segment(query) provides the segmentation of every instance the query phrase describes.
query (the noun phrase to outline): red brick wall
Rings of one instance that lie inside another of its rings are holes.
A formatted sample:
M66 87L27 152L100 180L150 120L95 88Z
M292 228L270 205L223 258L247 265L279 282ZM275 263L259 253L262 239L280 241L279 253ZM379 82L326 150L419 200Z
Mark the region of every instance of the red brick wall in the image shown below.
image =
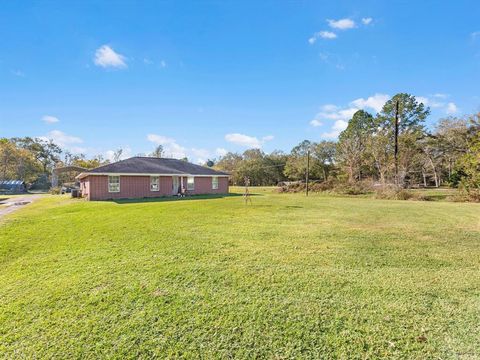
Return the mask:
M170 196L172 195L172 177L160 177L160 187L159 191L150 191L150 176L120 176L120 192L114 193L108 192L108 176L100 175L94 176L88 176L80 180L83 194L88 200L103 200L112 199L135 198ZM228 178L224 177L219 177L219 187L216 191L212 189L212 177L195 177L195 189L187 192L190 194L216 194L228 193ZM187 182L187 178L183 178L184 187L186 190Z
M194 191L187 190L187 193L192 194L223 194L228 193L228 177L218 177L218 189L212 189L212 177L195 177L194 182ZM187 188L187 180L188 179L184 178L184 186L186 190Z

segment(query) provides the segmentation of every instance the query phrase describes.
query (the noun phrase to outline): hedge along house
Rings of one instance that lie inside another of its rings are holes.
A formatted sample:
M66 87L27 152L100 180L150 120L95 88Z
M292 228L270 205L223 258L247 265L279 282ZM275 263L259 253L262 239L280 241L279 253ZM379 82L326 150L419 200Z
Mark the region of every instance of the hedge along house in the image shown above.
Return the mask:
M98 167L79 174L77 178L80 182L80 188L83 196L90 200L101 200L173 196L183 193L188 195L203 194L228 194L228 174L181 160L164 158L142 157L133 157L128 159Z

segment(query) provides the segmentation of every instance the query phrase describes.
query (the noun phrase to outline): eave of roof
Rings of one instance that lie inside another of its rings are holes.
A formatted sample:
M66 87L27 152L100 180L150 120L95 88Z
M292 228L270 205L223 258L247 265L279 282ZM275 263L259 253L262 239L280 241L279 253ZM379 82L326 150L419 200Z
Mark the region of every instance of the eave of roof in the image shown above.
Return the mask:
M125 175L134 176L185 176L208 177L216 176L223 177L229 177L228 173L220 171L176 159L144 157L133 157L122 161L104 165L81 173L75 178L80 179L90 175Z
M229 177L230 175L225 173L215 174L198 174L176 173L168 173L164 174L156 173L129 173L111 172L99 173L85 172L81 173L74 178L79 179L84 178L88 176L172 176L195 177Z

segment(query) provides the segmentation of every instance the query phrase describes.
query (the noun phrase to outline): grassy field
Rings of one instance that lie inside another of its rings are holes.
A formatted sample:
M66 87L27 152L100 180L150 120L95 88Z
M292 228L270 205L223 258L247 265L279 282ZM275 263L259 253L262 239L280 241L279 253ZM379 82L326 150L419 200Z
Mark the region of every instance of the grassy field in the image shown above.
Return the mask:
M6 358L149 358L156 355L160 358L341 358L480 359L480 204L441 202L390 201L317 195L306 198L300 194L275 194L260 188L251 205L245 206L240 196L165 201L89 202L58 196L47 196L0 221L0 356Z

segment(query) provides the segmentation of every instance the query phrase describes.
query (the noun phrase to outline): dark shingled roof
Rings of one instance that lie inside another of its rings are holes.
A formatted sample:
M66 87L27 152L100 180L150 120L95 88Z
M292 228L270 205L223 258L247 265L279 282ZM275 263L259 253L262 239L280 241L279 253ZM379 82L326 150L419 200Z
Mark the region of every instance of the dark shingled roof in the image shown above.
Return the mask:
M86 173L121 173L144 174L154 174L191 175L210 175L215 176L230 175L224 172L218 171L202 166L190 163L182 160L166 158L142 157L133 157L128 159L98 167L94 169L86 171Z

